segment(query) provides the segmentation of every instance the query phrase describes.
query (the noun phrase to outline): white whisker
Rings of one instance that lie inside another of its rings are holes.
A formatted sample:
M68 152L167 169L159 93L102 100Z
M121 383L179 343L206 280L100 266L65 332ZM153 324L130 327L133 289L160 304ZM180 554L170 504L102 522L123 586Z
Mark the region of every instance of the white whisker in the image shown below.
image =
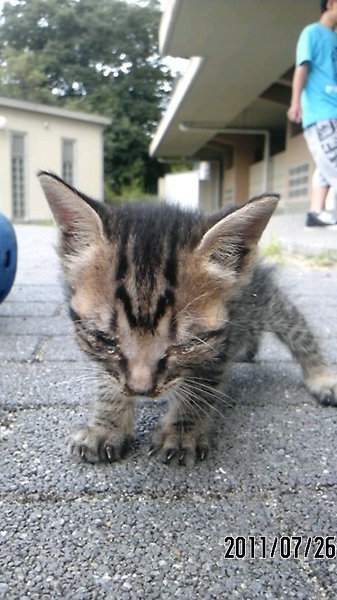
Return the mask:
M198 394L197 399L190 395L191 391L185 390L188 395L188 400L190 404L191 407L192 403L198 410L203 412L208 419L210 416L210 412L205 409L202 405L202 404L206 407L212 411L212 410L222 418L224 418L224 414L215 406L209 402L208 403L207 399L199 395Z
M188 377L184 381L183 385L187 385L191 391L203 393L207 393L211 397L217 398L220 401L226 404L231 407L233 406L227 401L236 402L233 398L223 391L219 389L213 387L212 385L208 384L206 380L199 378Z
M209 417L209 413L201 406L197 403L195 399L191 396L187 390L185 390L181 389L179 395L185 409L185 405L189 410L191 412L199 418L200 418L200 412L202 412L207 418ZM185 411L185 415L189 415L186 409Z

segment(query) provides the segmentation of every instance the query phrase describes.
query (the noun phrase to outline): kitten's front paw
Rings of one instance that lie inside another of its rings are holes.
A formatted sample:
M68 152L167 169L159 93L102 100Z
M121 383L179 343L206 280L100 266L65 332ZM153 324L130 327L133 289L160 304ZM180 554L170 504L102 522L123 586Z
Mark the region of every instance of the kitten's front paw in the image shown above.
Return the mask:
M209 449L208 436L204 433L198 433L193 431L183 432L179 432L175 427L169 428L161 428L156 430L153 436L152 445L149 452L149 457L157 453L164 463L168 464L175 460L181 465L188 465L193 464L198 461L203 461L207 456Z
M337 406L337 377L333 375L325 369L321 371L311 375L307 377L304 381L305 384L310 393L324 406Z
M70 445L70 449L71 453L78 456L83 460L90 463L107 462L113 462L123 457L130 447L133 437L117 430L110 430L100 426L92 425L86 425L77 429L71 434Z

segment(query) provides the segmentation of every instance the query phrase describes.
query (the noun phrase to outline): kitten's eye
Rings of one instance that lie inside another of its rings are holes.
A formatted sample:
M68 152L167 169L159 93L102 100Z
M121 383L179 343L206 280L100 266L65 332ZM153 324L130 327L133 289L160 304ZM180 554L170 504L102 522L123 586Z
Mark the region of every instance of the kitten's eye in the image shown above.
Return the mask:
M105 334L103 332L97 331L94 335L97 342L103 344L107 351L109 355L116 353L117 349L117 345L115 339L109 337Z
M194 350L196 346L196 343L192 340L189 341L189 342L181 344L176 345L171 348L171 352L175 354L181 354L185 355L188 354Z
M85 330L85 336L87 340L91 347L97 350L102 349L110 355L113 355L117 353L117 347L116 340L107 336L105 333L97 330L91 331Z
M212 348L210 341L215 339L223 334L223 328L217 330L213 330L206 333L201 333L197 336L193 337L187 342L177 345L173 347L173 352L185 355L191 353L197 349L201 347Z
M167 356L164 356L158 361L157 366L157 370L158 374L162 373L165 371L167 364Z

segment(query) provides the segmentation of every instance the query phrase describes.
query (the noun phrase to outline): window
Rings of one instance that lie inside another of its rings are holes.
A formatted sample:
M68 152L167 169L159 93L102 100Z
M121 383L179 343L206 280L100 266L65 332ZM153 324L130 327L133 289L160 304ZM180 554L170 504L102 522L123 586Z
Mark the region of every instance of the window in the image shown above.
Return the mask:
M288 176L288 180L289 198L294 198L308 195L309 181L309 163L305 163L294 166L289 169Z
M74 172L75 162L74 158L75 142L74 140L66 139L62 139L62 176L65 181L71 185L74 185Z
M14 219L24 219L26 215L26 196L25 173L26 169L25 162L25 134L21 133L13 133L11 141L11 169L12 191L12 210Z

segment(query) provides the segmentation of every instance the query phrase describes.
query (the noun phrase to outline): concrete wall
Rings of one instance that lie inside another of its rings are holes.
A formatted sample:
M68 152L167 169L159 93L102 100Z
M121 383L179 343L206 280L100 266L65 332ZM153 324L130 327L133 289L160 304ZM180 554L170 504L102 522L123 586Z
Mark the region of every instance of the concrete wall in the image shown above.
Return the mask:
M212 161L205 163L201 163L199 168L192 171L178 173L168 174L159 181L159 194L161 198L171 203L176 203L184 207L194 208L201 207L204 211L209 213L218 210L220 206L220 188L221 178L219 161Z
M220 185L221 182L220 161L211 161L207 163L207 172L203 173L199 171L199 201L200 205L204 211L209 213L218 210L220 206L220 192L221 194Z
M268 186L265 190L264 181L264 175L265 163L261 161L249 164L249 159L246 148L242 148L241 157L240 156L240 147L236 148L233 165L230 169L225 170L223 180L222 202L223 206L234 203L240 204L243 199L257 195L267 191L281 194L282 202L280 206L287 210L296 209L296 206L305 206L309 207L311 198L312 178L315 168L314 163L306 145L305 139L301 133L291 136L291 131L288 125L285 151L281 152L270 157L268 164ZM238 185L241 181L240 193ZM242 197L246 189L245 198Z
M20 133L25 135L25 175L26 201L26 220L51 220L51 213L42 193L36 174L37 169L44 169L53 171L60 175L62 174L62 139L73 139L75 143L75 158L74 185L88 194L101 199L103 194L103 125L54 115L8 107L0 105L0 115L6 119L6 123L0 130L0 211L12 219L11 141L13 133Z
M199 205L204 211L209 212L217 210L221 206L227 206L233 204L240 204L250 198L265 192L277 193L281 195L280 209L291 210L304 206L309 207L311 194L312 178L315 167L302 134L288 137L286 150L270 157L268 164L268 187L265 189L265 163L262 161L251 163L251 148L243 148L241 155L239 146L235 147L234 162L232 167L224 171L223 178L221 173L220 162L214 161L209 162L209 174L203 178L198 170L182 173L166 175L163 181L160 195L170 201L194 207Z
M286 198L287 190L286 154L284 151L270 158L268 168L268 188L263 190L263 181L265 165L263 161L255 163L249 168L249 198L260 194L264 192L271 192L281 194L282 199Z
M178 204L187 208L196 208L199 204L199 175L198 170L178 173L168 174L162 179L160 189L160 195L162 199L170 203Z

